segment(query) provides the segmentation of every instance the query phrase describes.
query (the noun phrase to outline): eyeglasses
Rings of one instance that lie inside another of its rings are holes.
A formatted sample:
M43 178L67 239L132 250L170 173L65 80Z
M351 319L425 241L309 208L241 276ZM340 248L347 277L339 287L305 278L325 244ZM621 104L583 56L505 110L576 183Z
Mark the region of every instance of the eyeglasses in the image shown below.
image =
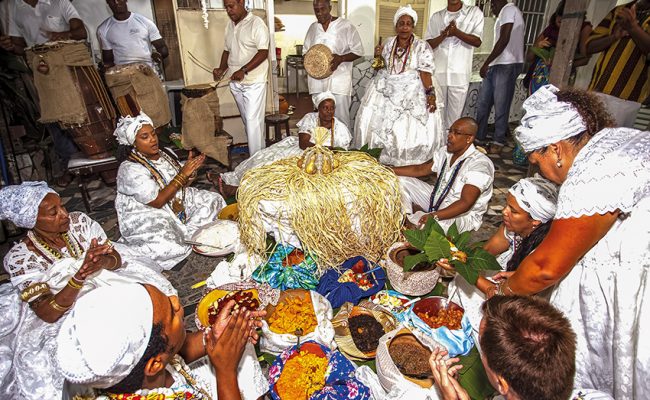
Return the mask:
M461 135L468 136L472 136L471 134L465 133L459 130L450 128L450 129L447 130L448 133L457 136L463 136Z

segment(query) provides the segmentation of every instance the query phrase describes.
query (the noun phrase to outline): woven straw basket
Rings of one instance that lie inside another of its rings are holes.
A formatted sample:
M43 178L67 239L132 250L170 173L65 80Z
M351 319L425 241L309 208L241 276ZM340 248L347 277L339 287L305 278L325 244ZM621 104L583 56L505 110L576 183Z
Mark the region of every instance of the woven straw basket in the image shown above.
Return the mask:
M317 44L310 48L305 55L303 60L304 68L308 75L315 79L323 79L329 77L332 73L330 65L333 59L332 51L326 46L322 44Z

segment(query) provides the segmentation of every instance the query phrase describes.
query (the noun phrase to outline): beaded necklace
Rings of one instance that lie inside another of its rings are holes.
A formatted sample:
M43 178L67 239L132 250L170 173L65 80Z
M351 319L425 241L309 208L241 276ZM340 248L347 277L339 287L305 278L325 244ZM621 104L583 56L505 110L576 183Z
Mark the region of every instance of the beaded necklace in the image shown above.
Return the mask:
M412 50L412 45L414 41L414 34L409 39L407 47L405 53L402 55L397 55L398 42L398 38L396 37L391 51L391 55L389 59L389 63L391 71L391 73L395 72L394 65L395 55L399 61L403 56L405 61L403 61L401 70L397 73L400 74L405 71L407 65L410 61L412 55L411 48Z
M439 191L439 189L443 188L441 184L447 163L446 159L439 174L435 185L430 198L430 203L428 212L432 212L437 211L448 194L451 188L457 177L459 171L466 159L462 159L456 166L449 180L434 205L434 201Z
M330 131L331 135L331 146L334 147L334 131L335 123L334 118L332 118L331 123L331 127ZM317 126L323 127L323 125L321 123L320 118L318 118L317 122Z
M169 184L151 161L136 150L134 148L128 158L132 161L141 164L150 172L160 187L162 189ZM184 203L185 197L185 187L181 187L181 195L180 199L175 195L168 203L174 213L182 223L186 223L186 215ZM177 173L180 171L181 167L179 162L164 151L160 151L159 153L161 157L171 165Z
M29 230L27 235L37 250L47 258L48 258L51 263L64 257L62 253L49 245L33 231ZM72 240L67 232L60 234L65 243L68 252L72 258L76 259L80 258L83 253L83 250L80 245L76 240Z

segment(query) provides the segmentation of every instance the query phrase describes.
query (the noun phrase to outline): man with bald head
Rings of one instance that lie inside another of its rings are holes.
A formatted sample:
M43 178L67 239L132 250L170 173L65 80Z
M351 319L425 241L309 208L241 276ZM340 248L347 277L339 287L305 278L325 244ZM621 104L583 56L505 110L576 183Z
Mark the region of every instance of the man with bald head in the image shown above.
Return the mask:
M350 111L352 88L352 62L362 56L364 51L359 33L352 23L342 18L331 16L332 5L329 0L313 0L314 13L317 19L309 28L304 41L303 48L305 52L318 43L326 46L332 51L333 57L330 67L333 72L330 77L322 79L308 78L309 93L314 97L323 92L329 91L334 94L337 107L335 116L349 128L352 127L349 115Z
M437 220L446 231L455 221L460 232L477 230L480 226L489 201L492 195L494 175L494 165L488 157L476 149L473 143L478 129L476 121L468 116L459 119L452 124L448 131L446 147L440 148L434 155L431 161L422 164L392 168L400 178L403 207L411 222L417 225L424 224L429 217ZM437 175L435 185L431 186L419 179L433 173ZM414 213L414 206L421 210Z

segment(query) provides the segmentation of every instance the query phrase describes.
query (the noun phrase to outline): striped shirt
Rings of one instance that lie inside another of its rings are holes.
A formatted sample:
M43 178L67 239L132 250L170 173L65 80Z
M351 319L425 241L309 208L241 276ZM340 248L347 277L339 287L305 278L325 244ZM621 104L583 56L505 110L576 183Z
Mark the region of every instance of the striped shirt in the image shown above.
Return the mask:
M650 83L649 68L650 62L630 36L626 36L616 41L607 49L601 53L595 66L590 84L589 89L614 96L623 99L638 102L644 101L650 94ZM589 37L586 43L610 35L616 23L616 13L620 8L629 6L633 3L613 8L593 31ZM639 24L645 32L650 33L650 10L637 11L637 17Z

